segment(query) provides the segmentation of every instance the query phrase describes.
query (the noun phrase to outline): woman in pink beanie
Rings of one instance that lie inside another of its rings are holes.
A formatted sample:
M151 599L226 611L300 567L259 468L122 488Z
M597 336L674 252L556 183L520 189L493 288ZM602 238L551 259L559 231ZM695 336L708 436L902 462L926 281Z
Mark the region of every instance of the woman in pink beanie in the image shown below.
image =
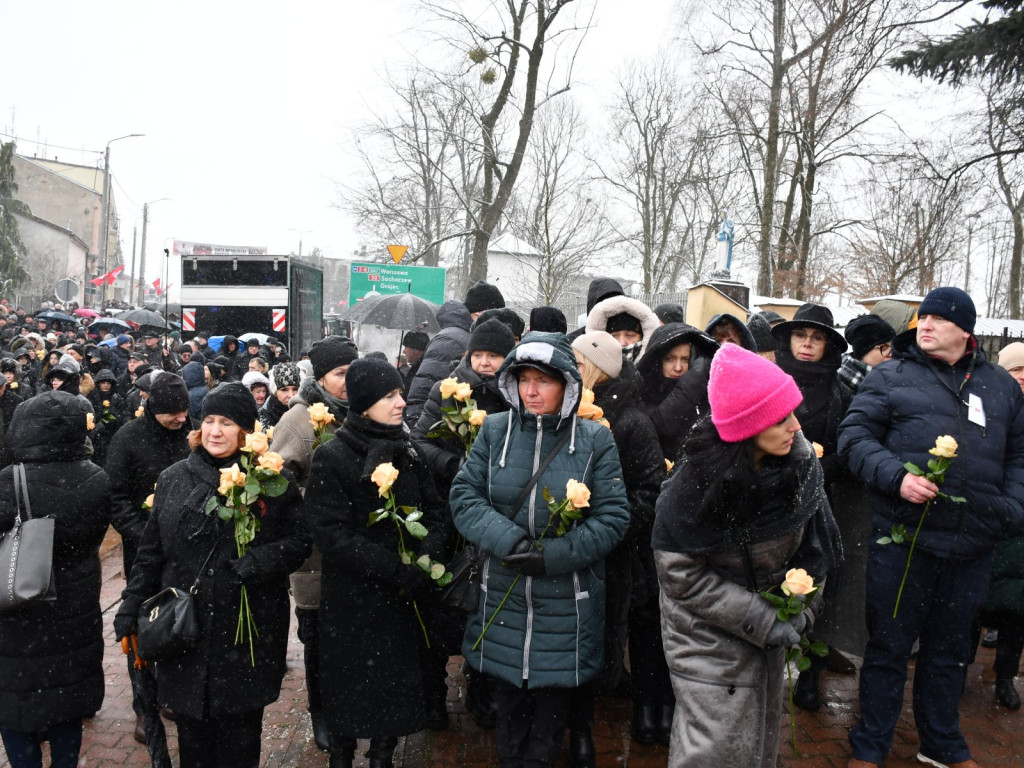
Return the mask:
M824 493L822 469L794 414L803 397L792 378L774 364L736 345L723 345L711 364L708 392L712 415L695 425L659 498L652 540L661 591L663 642L676 698L668 765L775 767L777 757L784 686L785 647L796 644L813 623L823 592L816 592L803 614L780 622L773 607L757 591L780 586L788 569L803 568L818 581L834 568L841 556L837 528Z

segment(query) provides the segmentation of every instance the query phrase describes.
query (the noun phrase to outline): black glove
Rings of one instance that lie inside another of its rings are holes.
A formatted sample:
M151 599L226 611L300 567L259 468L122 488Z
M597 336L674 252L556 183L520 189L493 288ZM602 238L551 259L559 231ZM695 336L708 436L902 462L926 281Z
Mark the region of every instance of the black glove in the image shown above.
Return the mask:
M807 618L803 613L786 621L780 621L776 619L766 636L765 647L792 646L798 645L800 641L800 635L807 623Z
M119 612L115 616L113 623L115 635L115 639L120 640L121 638L129 636L137 630L137 618L128 612Z
M710 367L710 360L702 354L698 352L691 347L691 358L687 374L700 377L706 381L709 379Z
M543 553L529 538L523 538L514 546L512 550L503 560L505 564L517 570L527 576L537 577L546 575L546 570Z
M242 584L246 584L252 581L257 569L254 559L247 555L237 559L228 559L228 565L230 570L238 579Z
M415 564L403 565L399 567L396 581L399 587L410 600L423 600L436 591L435 583L428 574Z

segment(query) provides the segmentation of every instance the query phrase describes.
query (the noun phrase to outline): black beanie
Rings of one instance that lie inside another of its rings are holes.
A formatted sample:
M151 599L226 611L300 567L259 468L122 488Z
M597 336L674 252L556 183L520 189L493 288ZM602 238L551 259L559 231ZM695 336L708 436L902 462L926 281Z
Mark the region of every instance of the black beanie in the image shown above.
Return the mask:
M869 314L857 317L848 324L844 332L845 337L852 347L851 353L853 357L859 360L865 356L871 349L880 344L892 341L895 332L891 325L881 317Z
M488 309L482 312L476 319L471 327L471 331L488 320L493 319L497 319L508 327L516 338L521 338L525 330L525 323L516 311L510 308L502 307L503 308Z
M567 333L567 321L563 312L556 307L546 306L536 307L531 310L529 321L529 327L531 331L563 333Z
M751 314L747 322L747 327L754 338L757 352L774 352L777 348L777 342L771 332L771 326L769 321L762 312Z
M505 301L499 289L495 286L481 280L475 284L468 290L464 304L470 313L480 312L488 309L505 307Z
M410 331L404 334L402 345L411 349L422 351L426 349L430 339L427 333L420 331Z
M501 355L503 357L507 356L515 345L515 340L512 330L496 318L492 318L477 326L471 334L467 349L467 355L471 356L474 351L486 351Z
M367 357L353 361L346 375L346 389L350 412L358 414L362 414L387 394L396 389L403 389L403 381L397 369L387 360Z
M258 416L256 401L248 388L239 381L220 384L208 393L203 400L201 415L203 419L212 415L219 415L229 419L244 430L250 433L254 429Z
M976 321L976 310L972 299L967 293L956 287L947 286L934 289L927 294L918 308L918 317L926 315L935 315L949 320L966 332L973 334Z
M672 322L685 323L685 313L683 308L679 303L666 302L655 306L653 310L656 315L663 325Z
M310 348L308 355L313 367L314 378L319 380L332 370L341 366L352 364L358 357L358 349L349 339L335 335L331 335L314 343Z
M635 332L643 336L643 330L641 321L633 315L625 312L621 312L608 318L605 330L610 334L619 331L630 331Z
M155 414L168 413L178 413L189 410L190 403L188 389L185 383L181 377L173 373L165 371L150 373L149 396L149 403L150 411Z

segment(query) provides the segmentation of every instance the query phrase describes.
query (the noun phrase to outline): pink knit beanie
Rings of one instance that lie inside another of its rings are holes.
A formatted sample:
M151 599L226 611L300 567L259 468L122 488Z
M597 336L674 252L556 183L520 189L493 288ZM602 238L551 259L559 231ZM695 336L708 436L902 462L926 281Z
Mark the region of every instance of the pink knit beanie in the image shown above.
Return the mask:
M734 344L725 344L716 353L711 365L708 392L713 422L722 440L729 442L738 442L756 435L765 429L780 422L802 402L803 397L793 379L775 364Z

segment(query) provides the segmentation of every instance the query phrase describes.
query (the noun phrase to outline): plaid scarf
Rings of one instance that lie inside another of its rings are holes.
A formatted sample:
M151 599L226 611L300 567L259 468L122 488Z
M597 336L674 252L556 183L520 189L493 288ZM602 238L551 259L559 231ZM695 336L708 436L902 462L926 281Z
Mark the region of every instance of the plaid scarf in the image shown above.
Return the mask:
M853 357L847 353L843 353L842 358L842 363L837 372L839 379L850 388L853 392L857 391L862 380L871 369L867 364Z

